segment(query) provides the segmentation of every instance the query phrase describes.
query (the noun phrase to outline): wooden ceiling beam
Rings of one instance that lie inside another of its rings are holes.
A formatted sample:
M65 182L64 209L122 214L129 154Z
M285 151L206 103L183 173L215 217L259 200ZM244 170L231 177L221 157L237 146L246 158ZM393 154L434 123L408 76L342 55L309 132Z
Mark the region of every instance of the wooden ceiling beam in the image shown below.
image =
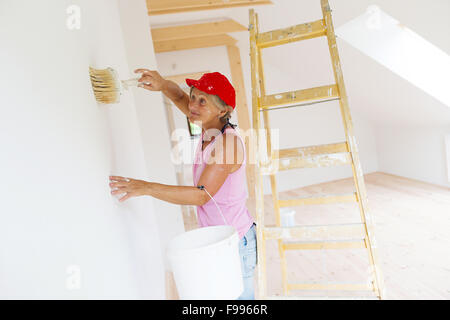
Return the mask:
M206 10L229 8L235 7L246 6L253 6L257 5L274 4L269 0L228 0L226 1L222 0L147 0L148 15L154 15L175 13L195 11Z
M189 73L173 75L169 76L165 76L163 77L164 79L173 81L179 85L182 86L182 85L186 85L185 83L185 79L188 78L195 79L199 79L204 73L208 73L212 71L203 71L201 72Z
M197 24L185 25L181 25L169 27L159 28L151 28L152 38L154 42L161 41L175 40L196 37L209 36L249 30L244 26L232 19L228 19L223 21L217 21Z
M172 51L184 50L210 47L226 45L233 45L238 41L231 36L224 34L220 35L208 36L201 37L189 38L177 40L160 41L154 42L154 48L156 53Z

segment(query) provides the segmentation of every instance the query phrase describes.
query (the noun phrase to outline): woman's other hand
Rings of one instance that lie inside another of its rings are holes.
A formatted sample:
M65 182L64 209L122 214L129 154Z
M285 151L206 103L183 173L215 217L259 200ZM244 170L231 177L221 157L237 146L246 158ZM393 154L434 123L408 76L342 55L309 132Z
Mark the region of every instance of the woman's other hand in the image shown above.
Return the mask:
M137 69L133 72L138 73L142 73L141 78L137 81L139 81L138 87L141 87L151 91L162 91L164 87L166 81L157 71L145 69Z
M115 195L118 194L126 194L118 201L122 202L132 197L140 196L145 195L148 187L150 183L146 181L128 178L123 177L119 176L110 176L109 178L110 180L111 194Z

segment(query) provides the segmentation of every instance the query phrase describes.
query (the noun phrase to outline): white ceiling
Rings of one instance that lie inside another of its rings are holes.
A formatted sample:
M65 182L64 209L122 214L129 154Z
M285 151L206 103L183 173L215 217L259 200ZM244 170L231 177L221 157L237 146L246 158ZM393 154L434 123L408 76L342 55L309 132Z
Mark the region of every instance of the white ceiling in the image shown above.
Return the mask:
M441 103L432 97L338 38L338 46L351 109L363 115L376 125L450 125L450 108ZM330 0L335 28L362 14L370 4L374 4L412 30L450 55L450 0ZM272 48L264 49L263 54L264 64L269 66L266 73L268 93L305 88L334 83L325 37ZM272 0L274 5L253 7L259 16L260 32L262 32L317 20L321 18L320 0ZM153 27L161 27L171 25L193 23L229 17L248 27L248 7L242 8L221 9L155 16L150 16L150 22ZM241 40L249 39L245 32L231 34ZM286 77L280 76L286 73Z

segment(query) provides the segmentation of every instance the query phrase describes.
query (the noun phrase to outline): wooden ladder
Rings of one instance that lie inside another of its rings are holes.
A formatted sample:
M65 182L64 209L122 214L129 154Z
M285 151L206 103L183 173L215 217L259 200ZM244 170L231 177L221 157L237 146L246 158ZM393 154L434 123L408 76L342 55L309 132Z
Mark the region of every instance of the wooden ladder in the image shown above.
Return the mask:
M257 269L258 289L257 295L259 299L281 298L296 299L308 299L303 296L296 297L289 295L291 290L314 290L367 291L378 299L382 299L383 289L383 281L376 257L372 223L369 216L366 191L346 93L328 0L321 0L323 19L267 32L259 33L259 25L258 16L253 9L249 9L249 23L252 93L252 113L256 147L255 184L257 231L257 245L258 265ZM300 90L266 95L261 49L313 38L327 36L334 76L335 84ZM285 149L273 150L271 144L271 136L268 114L270 110L308 105L338 99L346 136L346 142ZM286 250L304 250L351 249L354 248L367 248L370 267L370 281L361 284L335 283L288 283L287 276ZM293 169L343 165L351 163L356 192L343 195L335 195L289 200L278 200L276 177L276 171ZM338 203L343 202L357 202L359 206L361 223L304 226L300 225L285 227L281 227L280 208L304 205ZM266 253L266 240L277 240L281 263L283 291L284 296L267 296ZM265 174L270 176L276 222L276 226L265 226L264 221L264 207L262 178ZM268 161L263 161L262 148L264 141L261 131L261 112L263 115ZM320 295L311 298L324 298Z

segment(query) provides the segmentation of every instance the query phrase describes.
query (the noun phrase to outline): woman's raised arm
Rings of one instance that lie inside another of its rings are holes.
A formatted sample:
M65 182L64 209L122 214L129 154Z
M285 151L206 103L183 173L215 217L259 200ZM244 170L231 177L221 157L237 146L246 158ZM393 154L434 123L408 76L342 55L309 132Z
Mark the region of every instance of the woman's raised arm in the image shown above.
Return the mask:
M189 111L188 107L189 103L189 96L173 81L164 79L157 71L145 69L136 69L134 73L141 73L142 75L138 81L141 83L138 86L151 91L161 91L165 95L187 116L189 115ZM148 84L144 84L144 82Z

